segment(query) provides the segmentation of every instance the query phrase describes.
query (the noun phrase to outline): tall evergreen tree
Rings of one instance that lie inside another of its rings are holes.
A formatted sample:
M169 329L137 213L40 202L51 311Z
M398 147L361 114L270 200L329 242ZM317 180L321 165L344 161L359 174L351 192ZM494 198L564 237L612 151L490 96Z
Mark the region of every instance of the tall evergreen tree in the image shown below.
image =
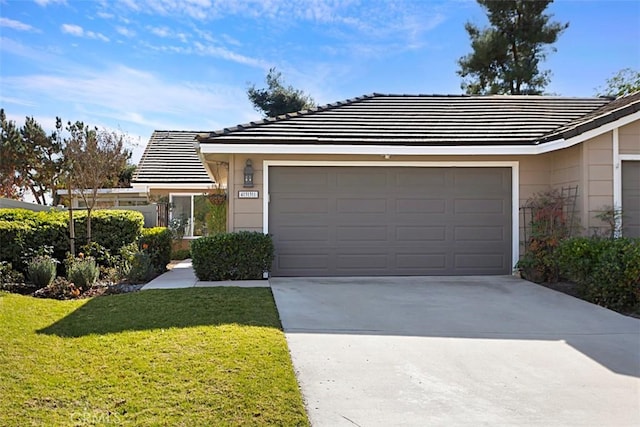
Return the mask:
M55 202L55 196L56 185L61 172L61 165L62 147L55 134L47 135L41 125L32 117L26 117L24 126L18 127L13 121L7 120L4 110L0 110L1 137L0 146L0 195L9 198L20 199L28 190L38 204L48 204L48 196Z
M469 94L540 94L549 82L550 72L539 70L539 63L545 59L547 50L556 51L551 45L556 42L559 36L569 25L568 23L550 22L551 15L543 13L553 0L476 0L485 10L490 23L489 27L481 29L469 22L464 26L470 38L473 52L461 58L458 62L460 69L457 73L464 79L461 87Z
M295 89L291 86L285 86L282 80L282 74L271 67L266 77L267 88L257 89L254 84L248 89L247 94L255 109L263 113L267 118L316 107L311 97L300 90Z

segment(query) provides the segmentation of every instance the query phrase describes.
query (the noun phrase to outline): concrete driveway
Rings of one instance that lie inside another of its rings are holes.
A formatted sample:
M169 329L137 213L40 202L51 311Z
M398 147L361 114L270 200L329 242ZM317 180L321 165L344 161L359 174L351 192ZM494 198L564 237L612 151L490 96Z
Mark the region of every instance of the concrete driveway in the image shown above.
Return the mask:
M533 425L604 425L611 426L640 425L640 321L513 277L413 277L409 278L274 278L270 281L312 424L316 426Z

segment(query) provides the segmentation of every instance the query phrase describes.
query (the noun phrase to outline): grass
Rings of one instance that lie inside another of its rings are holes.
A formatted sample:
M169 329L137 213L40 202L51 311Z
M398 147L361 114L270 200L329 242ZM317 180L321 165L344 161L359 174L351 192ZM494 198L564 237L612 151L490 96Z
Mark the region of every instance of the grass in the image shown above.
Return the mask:
M150 291L70 301L46 300L0 292L0 426L133 425L193 426L198 425L309 425L270 289L212 288L191 288L176 290Z

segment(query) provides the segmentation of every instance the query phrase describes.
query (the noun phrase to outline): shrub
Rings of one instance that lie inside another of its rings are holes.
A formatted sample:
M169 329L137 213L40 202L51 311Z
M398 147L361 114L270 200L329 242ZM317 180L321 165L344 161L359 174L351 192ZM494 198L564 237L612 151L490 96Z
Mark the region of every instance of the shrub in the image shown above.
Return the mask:
M264 272L270 271L274 256L274 249L271 237L262 233L242 231L234 233L224 233L208 237L203 237L192 242L191 249L194 270L199 280L215 281L222 280L239 280L262 279Z
M24 278L23 274L18 271L14 270L11 263L3 261L4 262L0 262L0 283L24 283Z
M119 270L122 276L127 278L130 283L145 283L155 277L155 273L152 265L150 256L139 249L137 244L131 244L121 248L120 254L122 261L119 267Z
M155 227L153 228L146 228L142 230L142 234L139 242L139 246L144 252L148 254L155 272L160 273L166 271L166 266L171 260L171 253L172 239L170 230L165 227Z
M80 290L75 285L64 278L58 277L49 285L34 292L33 297L57 299L62 300L78 298L81 294Z
M533 237L529 240L524 256L517 262L517 267L521 269L522 277L528 280L538 283L554 283L558 281L560 268L555 253L558 246L559 242L555 237Z
M586 299L597 304L614 310L623 311L635 308L640 304L640 239L621 238L613 240L608 240L598 257L598 261L590 277L586 282L584 293Z
M150 256L143 252L136 252L133 256L130 262L130 268L126 278L132 283L145 283L152 279L155 275L153 265Z
M0 251L0 261L4 261L9 263L17 270L23 273L27 271L23 268L22 256L27 246L26 242L30 241L32 229L30 225L24 223L0 220ZM7 209L0 209L0 211L5 210Z
M573 227L573 218L568 205L576 199L563 191L555 189L535 194L529 198L521 209L529 220L525 225L525 253L517 265L524 278L539 283L545 282L552 283L559 281L560 269L555 252L560 242L571 235Z
M6 291L25 295L33 292L37 289L33 285L24 283L24 275L18 271L14 270L11 263L5 262L0 262L0 291Z
M174 260L182 260L187 259L191 257L190 249L178 249L171 252L171 259Z
M91 242L90 244L84 245L79 248L78 257L81 258L87 258L91 257L98 266L105 267L113 267L118 262L117 257L113 256L110 250L96 242ZM73 258L70 259L73 261Z
M73 259L67 264L67 279L71 282L78 288L85 290L87 290L96 283L99 277L100 271L94 258L81 256Z
M29 279L33 285L39 288L47 287L55 280L58 261L47 255L42 256L35 256L28 264L27 270Z
M575 238L566 239L560 243L557 249L557 261L560 271L562 277L576 283L583 284L588 281L597 265L599 257L602 252L610 242L610 240L594 237L573 237Z
M621 311L632 309L640 304L640 239L630 239L626 238L614 239L577 237L561 242L557 252L559 263L564 276L580 285L582 295L586 300L611 309Z
M141 212L122 210L97 210L92 212L92 240L107 248L112 253L117 253L121 247L137 241L142 231L144 223L144 217ZM86 243L86 219L87 215L86 211L78 211L74 213L74 225L77 244Z
M68 225L68 213L64 211L34 212L23 209L0 209L0 261L6 261L11 262L16 270L26 273L26 267L21 261L21 254L30 248L37 248L46 245L53 246L53 257L62 261L69 248ZM122 246L136 242L141 233L145 217L139 212L133 211L99 210L92 214L92 228L93 240L105 248L111 253L117 253ZM80 247L82 243L86 241L86 211L75 211L74 220L76 235L76 247Z

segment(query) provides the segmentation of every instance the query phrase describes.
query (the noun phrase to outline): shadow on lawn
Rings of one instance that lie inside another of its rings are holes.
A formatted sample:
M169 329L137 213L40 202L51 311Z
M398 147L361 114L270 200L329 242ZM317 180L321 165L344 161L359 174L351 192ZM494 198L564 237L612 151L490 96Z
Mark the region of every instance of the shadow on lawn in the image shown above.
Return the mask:
M270 289L266 288L230 288L196 288L140 292L93 298L73 312L49 326L38 331L38 333L66 337L78 337L94 334L104 334L143 330L192 327L196 326L232 324L281 328L279 319Z

